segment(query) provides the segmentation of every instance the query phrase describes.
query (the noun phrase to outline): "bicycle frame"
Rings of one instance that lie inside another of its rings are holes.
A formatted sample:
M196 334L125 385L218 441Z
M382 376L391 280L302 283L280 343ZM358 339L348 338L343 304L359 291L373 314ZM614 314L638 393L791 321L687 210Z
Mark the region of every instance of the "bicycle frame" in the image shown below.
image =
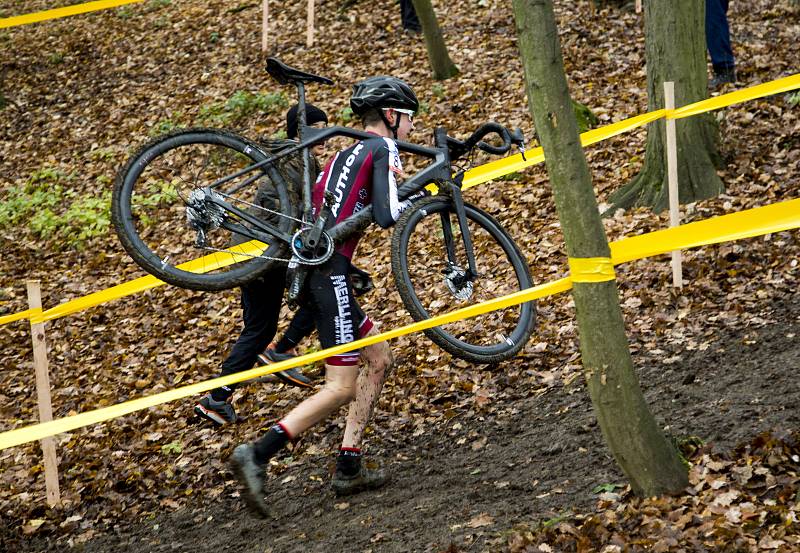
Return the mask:
M448 147L448 137L444 127L437 127L434 134L435 147L428 147L401 141L395 141L399 151L432 159L430 164L403 183L397 191L401 201L431 183L436 184L440 191L445 191L452 199L465 247L469 271L472 276L478 276L473 247L468 228L460 186L460 179L453 179ZM336 126L320 129L306 126L306 103L303 83L298 82L298 129L300 140L297 145L216 181L208 186L212 190L231 180L260 169L269 171L269 176L280 185L288 186L278 170L274 168L276 162L301 150L303 159L303 222L313 222L311 199L312 195L310 150L313 145L330 138L342 136L359 140L374 138L374 134L343 126ZM271 237L289 243L292 237L225 201L209 195L207 199L252 225L258 232L237 224L223 223L224 228L236 233L264 241ZM331 228L327 233L334 242L340 241L365 228L372 222L372 206L370 205ZM456 263L452 232L447 221L443 220L448 259L452 264ZM315 244L323 230L320 225L316 225L309 238ZM260 179L260 173L239 184L237 190Z

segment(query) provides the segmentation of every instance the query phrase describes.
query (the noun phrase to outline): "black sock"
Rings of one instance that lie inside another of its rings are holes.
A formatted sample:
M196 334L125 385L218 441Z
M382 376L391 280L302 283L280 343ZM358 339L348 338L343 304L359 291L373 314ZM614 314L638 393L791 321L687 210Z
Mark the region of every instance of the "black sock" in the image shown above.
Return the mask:
M337 459L336 470L346 476L354 476L359 473L361 466L361 450L358 448L349 448L341 447Z
M222 386L211 391L211 398L215 401L227 401L233 394L233 389L227 386Z
M283 448L290 438L288 434L279 423L270 428L270 430L260 439L254 443L254 455L256 463L261 465L265 465L273 455Z

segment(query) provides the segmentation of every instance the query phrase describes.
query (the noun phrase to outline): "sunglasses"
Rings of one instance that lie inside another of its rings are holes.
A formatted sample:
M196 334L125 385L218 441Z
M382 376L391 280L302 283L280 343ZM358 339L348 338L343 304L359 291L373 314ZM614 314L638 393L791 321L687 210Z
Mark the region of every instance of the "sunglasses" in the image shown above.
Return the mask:
M413 120L415 113L414 111L408 109L394 108L385 108L384 111L389 111L387 110L392 109L396 112L407 115L408 118L410 122L413 122Z

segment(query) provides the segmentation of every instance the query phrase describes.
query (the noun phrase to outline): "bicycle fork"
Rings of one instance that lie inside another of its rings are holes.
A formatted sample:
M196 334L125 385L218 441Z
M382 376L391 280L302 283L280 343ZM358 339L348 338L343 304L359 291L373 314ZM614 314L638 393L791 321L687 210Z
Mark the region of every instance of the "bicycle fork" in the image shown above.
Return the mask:
M466 270L459 265L455 247L455 243L449 213L440 213L447 256L447 266L444 271L446 284L456 298L463 301L469 299L473 292L473 283L478 276L474 252L474 248L468 225L462 194L458 184L464 174L459 174L456 178L456 184L452 184L450 188L451 199L456 215L466 255L467 266Z

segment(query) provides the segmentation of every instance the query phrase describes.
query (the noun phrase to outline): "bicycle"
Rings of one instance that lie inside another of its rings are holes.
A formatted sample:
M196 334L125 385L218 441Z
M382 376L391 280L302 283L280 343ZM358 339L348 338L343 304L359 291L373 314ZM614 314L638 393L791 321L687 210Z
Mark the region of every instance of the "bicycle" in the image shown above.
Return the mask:
M365 132L340 126L317 129L305 125L305 86L310 83L333 84L330 79L294 69L271 57L266 71L282 85L294 85L298 93L299 142L295 145L272 155L252 141L226 130L199 128L176 131L149 142L128 160L117 176L112 197L112 222L125 250L145 271L170 284L195 290L214 291L239 286L282 263L299 268L287 291L290 299L298 297L305 272L330 258L337 242L365 229L373 219L371 205L329 229L324 229L332 193L328 191L319 217L313 218L310 145L338 135L358 140L373 136ZM405 181L397 192L402 200L432 183L438 188L437 194L416 201L404 211L395 227L391 244L391 261L397 289L407 310L417 322L447 311L453 302L482 301L533 286L526 261L511 237L491 215L463 200L460 188L463 170L453 177L451 163L477 149L498 155L507 153L513 144L525 151L521 131L510 132L500 124L491 122L481 125L466 141L451 138L441 126L434 131L434 148L398 141L398 150L429 159L428 165ZM535 302L530 302L424 331L429 338L452 355L475 363L494 363L513 357L529 340L535 324ZM304 180L301 198L292 198L278 166L294 155L302 156ZM253 199L259 185L270 191L268 204L256 205ZM499 147L482 140L493 133L503 140ZM230 245L246 239L244 247ZM196 260L198 252L211 253Z

